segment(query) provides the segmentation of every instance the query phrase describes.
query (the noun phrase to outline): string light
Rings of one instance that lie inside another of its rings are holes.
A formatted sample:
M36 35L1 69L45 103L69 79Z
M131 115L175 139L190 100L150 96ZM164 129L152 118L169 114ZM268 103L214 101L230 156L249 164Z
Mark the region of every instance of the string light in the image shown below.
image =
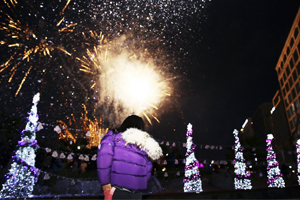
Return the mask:
M34 97L32 101L33 105L29 114L28 121L25 128L21 133L21 139L18 143L18 149L16 152L15 156L12 157L12 163L11 167L6 175L6 182L2 185L2 189L0 192L0 198L22 198L31 197L35 183L37 180L39 173L38 169L35 168L35 152L37 148L36 133L38 129L38 124L37 105L41 96L38 92Z
M252 189L251 180L246 178L250 176L250 174L247 170L247 168L244 157L243 156L242 148L240 143L238 135L238 131L235 129L233 132L235 139L235 144L234 148L235 152L234 167L234 171L236 178L235 176L234 181L235 189Z
M297 173L298 181L298 185L300 185L300 139L298 139L296 144L297 158L297 171L298 169Z
M283 180L281 172L279 168L279 164L277 160L276 159L276 154L273 150L272 145L272 139L274 138L272 134L268 134L267 136L266 143L267 149L266 147L267 153L267 158L266 156L267 166L267 174L268 182L267 180L268 187L273 187L284 188L285 186L285 181Z
M187 134L186 132L187 143L186 145L187 149L185 167L185 179L183 180L184 184L184 192L194 192L198 193L203 191L202 188L202 182L200 177L199 166L199 161L195 159L194 151L195 147L192 140L192 125L189 123L187 127Z

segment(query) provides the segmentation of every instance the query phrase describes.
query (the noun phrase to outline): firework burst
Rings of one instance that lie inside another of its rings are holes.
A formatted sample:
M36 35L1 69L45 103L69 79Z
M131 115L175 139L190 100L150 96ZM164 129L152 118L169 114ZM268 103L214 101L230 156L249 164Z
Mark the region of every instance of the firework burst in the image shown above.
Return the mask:
M68 117L67 118L68 123L61 120L56 121L58 122L61 129L61 131L59 134L59 139L70 141L71 141L75 143L78 139L83 138L87 139L88 143L86 146L87 148L98 147L101 141L101 138L104 136L108 129L104 129L104 123L103 116L101 116L98 121L95 117L89 118L88 116L88 112L85 105L83 103L84 112L81 113L81 115L80 119L75 119L74 115L72 114Z
M81 70L93 77L91 88L95 88L96 93L94 98L99 99L99 105L111 122L119 122L127 116L133 113L144 116L151 125L151 118L159 122L158 114L165 103L166 106L174 96L175 86L178 75L175 76L173 70L182 68L178 62L181 56L187 54L181 44L188 45L185 40L188 37L193 38L193 27L189 26L189 22L200 23L203 18L200 14L204 9L206 4L206 0L172 1L159 1L154 0L144 1L94 1L87 3L85 11L96 25L93 27L101 34L95 34L95 31L91 31L83 37L86 38L93 38L99 43L91 42L90 45L86 50L85 56L80 55L76 59L80 62ZM113 112L116 116L111 116Z
M84 43L87 45L92 47L86 49L86 56L82 56L82 58L78 57L76 57L76 61L77 59L80 63L81 68L79 70L84 72L87 73L95 75L100 69L101 71L101 60L106 58L103 58L103 54L105 57L105 53L104 55L99 48L100 47L101 48L103 44L105 44L108 42L102 33L101 31L100 34L98 34L94 31L90 30L86 35L84 32L82 34L85 39L88 40L87 35L86 37L87 34L94 39L94 42L96 40L99 45L98 47L93 45L96 42L90 43ZM94 83L91 88L93 88L94 87L96 83Z
M132 113L139 115L144 116L151 125L151 118L159 122L157 115L165 100L171 96L173 92L173 81L175 77L162 66L159 65L159 62L155 62L148 51L142 48L138 49L131 44L132 40L126 36L122 36L115 40L108 42L101 33L95 37L100 41L100 45L94 47L86 50L86 56L76 58L81 64L81 71L92 74L96 80L91 87L101 92L96 95L102 110L105 116L111 116L109 120L110 122L120 121ZM115 113L113 117L111 113Z
M159 115L164 105L170 105L168 101L176 95L176 85L179 79L174 80L177 76L173 75L173 70L177 70L176 74L181 74L186 65L180 65L178 61L186 54L184 47L193 37L192 30L200 28L194 24L202 21L202 11L205 6L205 0L173 1L169 0L129 1L96 1L66 0L56 1L34 0L30 1L20 0L0 0L0 34L1 42L0 46L1 58L0 70L4 81L12 82L11 85L18 84L15 95L18 94L24 83L32 78L39 81L41 93L49 102L44 106L47 120L50 116L56 120L58 114L65 116L73 112L75 107L81 105L83 98L85 104L99 110L111 122L121 121L125 117L132 113L142 115L151 123L152 118L159 122ZM134 80L130 85L138 85L137 92L131 91L125 94L120 89L124 81L129 84ZM151 92L155 91L154 95L147 96L143 91ZM144 96L142 104L136 101ZM80 63L79 71L75 61ZM6 84L7 89L11 89L10 84ZM111 106L115 116L111 115ZM5 96L10 100L10 93ZM136 78L130 78L133 74ZM86 85L93 89L91 91ZM193 22L193 27L189 24ZM116 66L117 61L120 65ZM126 81L125 77L129 77Z
M0 20L1 18L0 28L2 39L0 42L2 51L7 51L3 59L7 59L0 66L0 72L9 69L9 77L8 82L11 82L17 71L19 68L25 74L14 96L17 96L23 84L32 68L36 69L36 61L41 57L52 57L51 52L57 50L69 55L71 55L62 45L62 43L57 41L58 37L61 39L70 33L77 24L65 21L64 13L70 2L69 0L62 5L58 6L62 10L57 14L55 15L56 9L51 9L53 15L51 16L47 14L50 9L42 1L38 3L34 2L33 3L14 0L8 1L4 0L1 2L0 13ZM57 15L57 18L52 18Z

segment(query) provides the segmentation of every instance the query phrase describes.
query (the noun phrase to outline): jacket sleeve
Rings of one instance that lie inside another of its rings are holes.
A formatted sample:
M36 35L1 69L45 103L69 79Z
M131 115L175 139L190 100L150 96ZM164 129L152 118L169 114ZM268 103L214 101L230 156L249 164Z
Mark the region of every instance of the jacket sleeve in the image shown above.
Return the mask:
M104 137L101 142L100 149L98 149L97 156L97 168L98 178L100 185L102 185L109 184L111 181L111 171L112 161L114 154L114 148L113 135L112 131L109 131Z
M149 159L146 165L147 171L147 181L150 179L153 165L151 161Z

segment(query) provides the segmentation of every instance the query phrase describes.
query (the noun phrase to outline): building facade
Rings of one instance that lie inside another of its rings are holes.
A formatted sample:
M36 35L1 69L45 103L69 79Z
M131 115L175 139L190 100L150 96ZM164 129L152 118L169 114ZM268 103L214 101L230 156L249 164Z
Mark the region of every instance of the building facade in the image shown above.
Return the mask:
M261 104L258 108L257 108L252 117L253 124L253 128L256 135L264 140L267 138L267 134L271 133L272 132L271 121L271 116L270 112L273 106L274 105L270 102L269 102ZM263 144L263 147L265 147L265 144Z
M281 93L282 93L283 101L288 122L290 135L293 142L295 144L296 139L300 138L300 77L300 7L295 19L279 59L275 69L276 69Z
M274 148L277 153L277 159L279 163L290 163L294 161L293 157L290 152L293 150L291 136L289 126L286 115L285 108L283 100L282 102L283 97L279 89L277 91L272 100L273 107L271 111L270 110L271 122L271 127L272 131L270 132L274 134L273 146Z

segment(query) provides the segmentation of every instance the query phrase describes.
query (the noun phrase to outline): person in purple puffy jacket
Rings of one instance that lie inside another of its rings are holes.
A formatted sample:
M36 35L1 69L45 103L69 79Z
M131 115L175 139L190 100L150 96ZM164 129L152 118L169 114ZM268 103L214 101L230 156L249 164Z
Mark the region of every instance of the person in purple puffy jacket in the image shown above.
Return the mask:
M116 132L110 131L106 134L102 140L98 150L97 164L98 180L104 192L105 200L112 199L119 199L123 198L128 199L141 199L143 195L141 191L147 189L147 182L151 176L152 166L152 161L159 159L162 155L162 150L158 143L146 132L144 130L144 124L143 119L135 115L131 115L125 119L121 126Z

